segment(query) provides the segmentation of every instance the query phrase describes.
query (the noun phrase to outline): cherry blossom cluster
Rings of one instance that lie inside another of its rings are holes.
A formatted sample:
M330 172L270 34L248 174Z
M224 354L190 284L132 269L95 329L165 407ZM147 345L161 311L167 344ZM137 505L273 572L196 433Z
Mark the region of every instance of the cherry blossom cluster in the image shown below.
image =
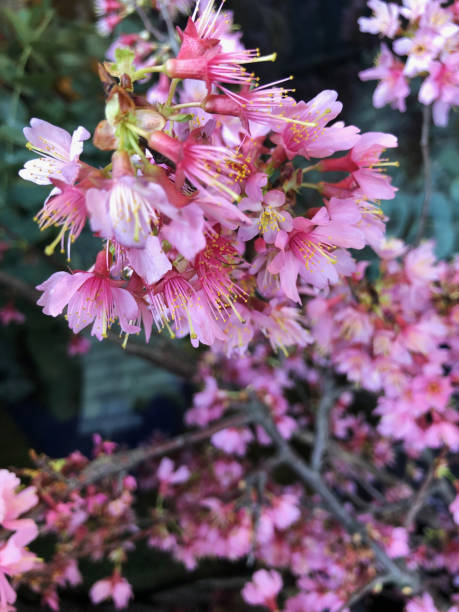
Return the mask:
M399 240L392 239L381 245L379 253L382 259L380 277L370 282L363 277L365 262L359 264L359 271L347 283L333 289L328 295L317 297L307 303L306 308L319 362L327 355L329 362L337 372L345 375L349 381L368 391L380 394L375 412L381 417L378 427L383 436L403 441L406 450L417 455L426 448L439 448L445 445L453 451L459 450L459 415L452 405L453 391L459 380L458 362L459 310L457 304L459 270L457 258L450 264L435 261L432 242L425 242L411 251Z
M337 522L315 494L275 472L278 459L273 451L272 439L262 423L250 420L250 402L261 402L280 436L301 446L304 456L310 453L322 401L329 401L330 439L322 477L390 559L405 559L411 570L438 577L444 591L449 589L458 570L459 481L446 501L432 491L424 501L423 520L430 528L419 532L415 520L406 524L405 517L427 473L419 451L411 453L404 475L398 470L392 432L370 426L367 411L356 408L357 391L337 377L330 387L331 374L326 357L316 355L314 347L288 357L274 353L266 339L261 339L252 352L235 360L209 352L200 367L201 390L195 396L185 422L202 430L235 413L240 415L241 423L215 430L202 448L186 447L173 458L159 452L163 441L154 438L150 448L158 451L159 459L148 459L148 448L140 470L134 474L104 472L108 465L123 466L123 455L118 456L115 444L96 437L92 462L77 452L59 461L40 460L31 481L41 494L40 526L42 535L52 533L56 539L55 553L46 562L24 576L24 581L55 611L59 605L58 589L81 582L78 560L111 561L113 573L91 586L90 595L94 604L111 597L118 609L126 606L134 594L122 571L141 540L153 548L168 552L192 571L205 559L250 560L254 573L241 590L241 597L249 604L286 612L347 610L351 596L372 581L377 584L377 563L367 545ZM448 326L455 308L440 290L443 283L457 282L457 269L443 269L440 281L426 281L439 289L434 304ZM407 612L420 611L430 601L430 612L440 610L457 611L452 600L447 608L436 606L427 591L407 602ZM447 465L448 440L444 441L435 467L434 482L454 479ZM388 292L403 284L401 264L388 257ZM386 331L391 320L394 330L401 322L396 301L391 318L391 301L385 302ZM406 268L425 256L420 249L411 252L403 259ZM411 375L417 366L420 377L427 362L423 357L411 363ZM312 324L312 333L323 337L323 325ZM416 268L418 295L420 273L427 265ZM397 398L391 393L395 411ZM346 340L355 346L355 337ZM445 345L444 337L435 340ZM436 268L431 261L426 268ZM150 501L142 504L143 495Z
M406 110L406 99L410 92L410 80L420 76L423 80L419 88L418 99L424 105L433 105L433 120L437 126L447 126L448 114L451 107L459 104L459 7L458 2L447 3L441 0L402 0L402 5L382 0L369 0L368 5L373 14L370 18L362 17L358 20L361 31L379 35L390 40L392 49L383 41L374 67L363 71L359 75L362 80L371 80L375 79L380 81L373 95L373 103L376 109L388 104L402 112Z
M89 132L81 126L72 134L37 118L24 130L29 148L40 155L26 163L20 174L24 179L54 187L36 217L41 230L58 226L57 236L45 250L49 255L59 243L70 259L70 248L87 224L103 244L94 264L88 271L58 272L37 287L43 294L38 302L47 315L58 316L65 310L69 326L75 334L92 323L91 334L102 340L115 320L127 336L143 329L148 343L153 325L160 331L166 329L171 337L189 335L192 345L213 345L229 353L243 353L255 334L261 330L275 347L304 346L310 339L298 322L302 296L325 289L353 273L356 264L348 250L379 245L386 231L379 200L394 198L396 190L385 170L391 165L383 151L398 146L395 136L378 132L361 134L358 128L335 121L342 108L335 91L323 91L308 102L293 100L291 90L274 83L261 86L244 65L275 59L275 54L261 57L257 49L243 49L239 37L233 35L228 15L209 2L202 10L198 7L182 33L179 54L161 64L135 63L135 51L123 45L113 50L115 61L105 63L99 70L107 93L105 119L98 124L93 141L99 148L112 152L111 162L104 169L94 168L79 159ZM156 101L167 88L167 101L151 103L134 93L134 84L155 72L161 75L156 87ZM299 210L297 198L308 188L311 195L305 210ZM315 171L322 180L305 183L305 174ZM330 172L339 173L339 182L325 181ZM308 166L297 168L298 158L312 161Z
M26 513L38 503L38 499L35 487L22 488L19 478L11 472L1 468L0 473L0 605L0 612L7 612L14 609L12 605L16 599L16 593L9 582L8 577L13 580L17 579L39 565L40 560L33 553L28 550L27 545L36 538L38 531L36 523L30 518L19 518L22 514Z

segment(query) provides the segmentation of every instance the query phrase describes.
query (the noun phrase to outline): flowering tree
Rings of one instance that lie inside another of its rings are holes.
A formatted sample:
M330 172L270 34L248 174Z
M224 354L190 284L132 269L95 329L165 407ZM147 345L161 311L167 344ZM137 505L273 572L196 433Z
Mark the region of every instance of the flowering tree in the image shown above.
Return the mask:
M126 607L134 594L124 572L139 543L167 552L191 571L205 558L245 560L254 575L240 586L244 602L286 612L343 612L369 593L391 592L411 612L458 611L453 593L458 566L459 488L453 464L459 445L459 416L451 401L458 376L458 261L436 262L431 241L411 248L399 240L385 238L385 217L379 203L397 197L387 170L397 139L393 134L362 131L337 119L342 109L336 91L324 90L308 101L295 101L286 80L261 86L250 65L276 58L244 47L227 10L211 1L198 3L176 39L172 19L192 8L189 2L158 1L153 3L97 2L100 32L108 34L133 11L151 36L132 34L117 37L99 71L106 97L105 114L92 137L96 147L111 154L109 165L99 169L84 162L83 144L91 135L82 125L71 134L36 117L23 131L36 158L26 161L20 177L52 188L36 218L41 229L56 227L58 233L45 252L51 256L58 244L71 263L71 246L88 226L101 248L89 270L57 271L34 290L13 279L9 281L53 317L64 315L75 335L88 326L93 337L119 340L110 328L120 326L122 347L192 380L199 389L185 417L189 432L128 451L96 436L92 459L77 452L58 460L32 454L37 468L21 473L31 485L20 491L18 478L7 470L0 471L0 521L5 533L0 553L0 610L12 610L16 595L9 582L28 585L53 610L59 609L58 588L80 583L80 560L109 561L112 573L92 585L89 595L95 604L112 597L116 608ZM374 17L360 20L361 30L401 37L393 44L398 60L384 45L377 67L361 73L362 78L380 78L374 106L390 102L403 111L409 78L429 72L420 91L420 102L434 105L434 121L445 125L449 106L457 101L457 4L446 6L435 0L404 0L403 6L371 0ZM26 548L38 535L53 536L53 550L42 560ZM143 345L128 336L143 333L148 346L153 329L171 338L157 348ZM175 338L187 338L196 351L194 361L183 364L183 347ZM369 246L379 258L377 267L351 254ZM74 341L74 353L88 350L83 338Z

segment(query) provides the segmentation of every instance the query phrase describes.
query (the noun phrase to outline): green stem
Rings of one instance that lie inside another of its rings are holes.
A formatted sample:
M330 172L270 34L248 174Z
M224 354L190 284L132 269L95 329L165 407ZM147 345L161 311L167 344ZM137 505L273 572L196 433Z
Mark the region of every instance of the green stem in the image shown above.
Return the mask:
M165 104L166 107L170 107L172 103L172 100L178 85L180 81L180 79L174 78L171 82L168 96L167 100Z
M202 106L202 102L191 102L187 103L177 104L170 107L170 110L174 111L177 110L188 108L201 108Z
M317 184L305 182L302 182L300 186L301 187L303 187L316 190L316 191L320 191L320 187Z
M136 75L137 77L140 73L140 76L145 75L145 76L151 73L160 73L165 71L165 66L166 65L162 64L160 65L156 65L143 68L136 71Z
M311 165L303 169L302 172L304 174L310 171L317 169L320 163L319 161L318 163Z

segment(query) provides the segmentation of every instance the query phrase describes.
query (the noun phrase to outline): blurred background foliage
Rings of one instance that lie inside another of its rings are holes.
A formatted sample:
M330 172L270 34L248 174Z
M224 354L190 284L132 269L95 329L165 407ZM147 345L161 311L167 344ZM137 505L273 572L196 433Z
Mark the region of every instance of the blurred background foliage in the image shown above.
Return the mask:
M103 95L97 75L97 61L102 60L110 41L97 34L91 0L48 0L2 1L0 11L0 183L0 245L8 244L8 250L0 249L0 269L35 286L55 271L69 266L62 254L46 257L43 248L53 239L55 231L40 232L33 218L50 190L19 179L18 170L32 155L26 148L22 130L32 117L40 117L72 132L80 124L92 132L103 115ZM422 200L423 178L420 147L421 111L413 92L405 115L388 108L375 111L370 102L375 83L360 83L357 73L371 64L377 52L378 38L359 33L356 19L367 11L365 0L245 0L232 0L228 3L242 29L247 47L260 47L263 52L278 51L278 63L258 66L263 81L271 81L294 73L297 98L308 100L322 89L336 89L344 105L342 119L365 130L393 132L399 139L399 149L390 155L400 162L400 168L391 171L399 191L396 199L383 205L389 217L389 233L410 241L415 238ZM102 393L110 387L110 365L116 357L93 345L91 358L69 358L66 350L71 335L63 322L43 315L40 310L5 286L0 286L0 308L12 302L26 317L25 324L0 327L0 430L15 432L0 447L0 466L26 459L27 445L55 455L71 451L75 445L86 448L88 435L98 424L85 383L96 386ZM447 129L432 129L432 149L434 188L426 234L436 240L438 256L447 257L457 250L459 189L457 136L458 118L453 112ZM144 416L122 420L116 437L133 441L155 426L150 398L173 403L179 413L183 405L183 389L173 378L143 373L134 389L125 390L132 400L128 410ZM99 245L87 232L82 235L72 250L72 269L86 269ZM97 150L89 142L85 144L84 160L97 167L107 164L108 154ZM82 410L90 410L92 420L79 438L74 431ZM130 31L138 27L134 17L122 27ZM160 425L169 432L178 426L176 422ZM126 432L134 427L138 434L128 436ZM311 203L317 195L308 193Z

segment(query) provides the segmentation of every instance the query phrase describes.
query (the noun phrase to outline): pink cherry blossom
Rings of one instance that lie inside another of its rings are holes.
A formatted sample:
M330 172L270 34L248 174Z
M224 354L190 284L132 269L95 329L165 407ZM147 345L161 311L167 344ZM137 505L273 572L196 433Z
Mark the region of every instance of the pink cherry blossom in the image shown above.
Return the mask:
M12 323L22 324L25 320L25 315L16 308L12 302L9 302L0 309L0 321L2 325L6 326Z
M181 186L186 178L198 188L205 186L211 186L224 194L228 194L233 199L237 199L237 195L228 184L237 180L246 172L245 164L234 152L227 148L198 143L195 138L191 137L182 143L162 132L153 132L149 139L150 146L170 159L177 165L176 181Z
M376 79L380 80L373 94L373 104L375 108L380 108L388 104L402 112L406 111L406 99L410 92L408 82L404 74L404 64L393 55L386 44L382 43L380 53L377 58L375 67L364 70L359 73L360 79L364 81Z
M258 213L257 217L253 218L250 226L241 226L238 233L239 238L245 241L249 240L261 233L266 243L273 243L279 230L291 231L292 227L292 218L290 214L287 210L276 210L283 206L285 202L285 194L278 190L272 190L265 193L261 202L253 201L248 198L243 198L239 204L239 208L244 211L248 211Z
M285 116L289 118L292 122L273 127L274 131L279 132L275 141L282 146L289 160L296 155L302 155L308 159L312 157L321 158L327 157L338 151L348 149L357 142L359 129L354 126L345 126L341 123L336 123L330 126L326 127L329 122L336 118L342 109L342 104L337 101L337 91L327 90L320 93L314 98L306 103L302 101L296 104L288 106L284 112Z
M101 252L98 256L94 272L78 272L71 274L64 272L54 273L47 281L36 287L44 293L37 302L43 309L44 313L55 317L62 313L63 309L67 306L67 315L69 326L76 334L88 325L94 323L90 334L96 336L99 341L107 335L107 331L117 318L121 328L125 333L135 333L140 329L129 323L137 318L138 308L134 298L127 290L121 287L119 281L113 281L108 275L105 252Z
M166 63L166 73L170 78L191 79L197 79L205 81L208 87L215 83L243 84L250 85L253 80L253 75L247 71L244 65L259 61L263 61L257 49L242 49L231 51L224 51L218 44L213 46L197 57L186 59L169 59ZM275 55L262 58L267 60L274 59Z
M90 588L90 598L93 603L97 604L109 598L112 598L116 609L122 609L127 607L129 602L133 595L131 586L126 579L122 577L116 572L111 577L98 581Z
M30 149L41 154L40 158L26 162L23 169L18 173L22 178L43 185L50 184L52 178L62 180L69 184L73 184L79 172L79 157L83 149L83 141L91 137L89 132L81 126L74 131L72 136L66 131L40 119L34 118L30 122L30 127L24 128L24 134L30 144Z
M395 52L399 55L408 57L405 65L404 72L407 76L412 77L417 75L425 71L429 71L431 63L441 48L443 41L442 37L430 29L419 29L413 38L406 37L397 39L394 43L393 47Z
M181 466L174 471L174 462L167 457L163 457L157 470L156 475L160 483L159 491L161 495L165 496L169 490L171 485L178 484L185 482L190 478L190 471L187 466Z
M211 440L212 444L218 448L229 454L235 454L242 457L246 451L247 445L253 440L253 436L249 429L245 428L241 429L231 428L227 428L212 435Z
M252 577L252 581L246 584L242 591L242 596L245 601L252 605L262 605L273 611L277 610L276 598L281 589L283 584L281 576L277 571L273 570L269 571L261 569L254 573Z
M19 516L29 510L38 503L38 499L35 487L28 487L20 491L18 489L21 483L18 477L6 469L0 470L0 524L6 529L26 532L26 538L30 537L29 541L33 539L37 532L36 526L31 519L19 519Z
M432 61L430 67L429 75L424 81L421 86L419 93L419 101L426 105L433 104L433 119L436 125L445 127L448 122L448 115L450 107L459 104L459 52L447 56L444 62Z
M83 355L88 353L91 347L90 341L86 338L82 336L73 334L67 347L67 352L69 356Z
M434 603L433 599L429 593L423 593L423 595L409 601L406 606L406 612L438 612L438 610Z
M399 28L399 6L391 2L389 3L379 0L369 0L367 4L373 10L373 16L369 18L362 17L357 20L361 31L376 34L381 34L393 39Z

